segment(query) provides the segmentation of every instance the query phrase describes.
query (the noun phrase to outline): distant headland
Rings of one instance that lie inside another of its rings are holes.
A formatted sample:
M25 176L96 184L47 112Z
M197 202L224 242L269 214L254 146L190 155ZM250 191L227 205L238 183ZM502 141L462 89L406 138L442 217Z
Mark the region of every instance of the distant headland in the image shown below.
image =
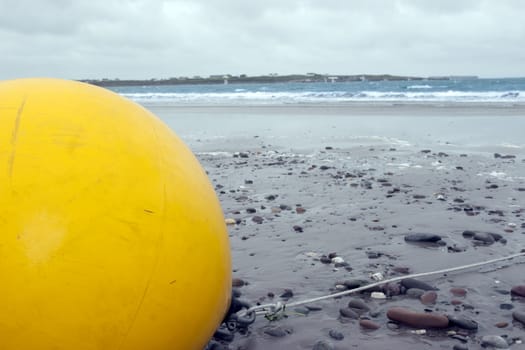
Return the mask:
M205 77L198 76L188 77L183 76L163 79L135 80L107 79L90 79L81 81L99 86L108 87L131 86L181 85L204 84L219 84L260 83L301 83L324 82L329 83L348 82L371 81L399 81L444 80L477 79L477 76L433 76L429 77L401 76L385 74L334 75L313 73L281 75L274 73L273 74L253 76L249 76L245 74L238 75L222 74Z

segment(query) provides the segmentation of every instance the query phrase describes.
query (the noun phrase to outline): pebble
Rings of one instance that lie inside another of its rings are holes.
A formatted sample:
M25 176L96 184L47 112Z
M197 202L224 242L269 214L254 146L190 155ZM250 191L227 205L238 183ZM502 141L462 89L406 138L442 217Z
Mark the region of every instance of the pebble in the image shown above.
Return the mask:
M455 344L452 349L455 350L468 350L468 346L464 344Z
M342 332L332 329L329 331L329 335L332 339L337 340L339 341L344 339L344 336Z
M500 328L504 328L508 326L508 322L501 321L503 322L499 322L495 324L495 327Z
M292 290L290 289L285 289L281 295L279 296L282 298L287 299L293 297L293 295L294 295Z
M295 209L297 214L302 214L306 212L306 209L305 209L301 207L298 207Z
M419 299L425 292L425 290L417 288L410 288L406 290L406 295L410 297Z
M340 264L344 263L344 259L340 257L337 257L337 256L331 259L331 261L332 263L336 264Z
M363 328L371 330L375 330L380 328L380 325L370 320L366 319L361 319L359 322L360 326Z
M454 287L450 289L450 291L454 296L458 297L462 297L466 296L467 292L467 290L463 288Z
M341 308L339 311L340 315L344 317L353 319L357 319L359 318L359 314L355 311L350 308L346 307L347 308Z
M364 301L360 299L353 299L349 301L348 306L350 308L361 314L365 313L369 311L370 311L370 307Z
M415 328L444 328L448 327L449 321L446 316L434 313L425 313L415 312L411 310L405 308L399 307L392 307L387 312L387 317L392 320L402 323Z
M298 233L302 233L304 230L302 229L304 228L298 225L294 225L293 228L294 231Z
M266 328L264 331L264 333L273 337L283 337L287 335L292 333L292 330L287 328L285 328L278 326L274 326L276 327Z
M505 310L510 310L514 308L514 305L513 305L509 303L503 303L499 305L500 309Z
M315 350L333 350L335 349L334 345L330 342L326 340L318 340L314 345L312 349Z
M476 232L473 237L474 240L482 242L485 244L489 245L494 243L495 241L494 237L489 233L481 232Z
M514 311L512 315L514 319L515 320L525 325L525 312L521 311Z
M428 305L435 304L435 303L437 299L437 293L433 291L426 291L425 293L420 296L420 300L424 305Z
M512 295L521 296L521 297L525 297L525 285L519 285L512 287L511 292Z
M421 289L426 291L431 290L437 290L436 288L424 282L411 278L406 278L401 281L401 285L407 289L414 288L416 288Z
M507 349L509 345L508 344L507 342L503 337L495 335L486 335L481 338L481 345L485 347L492 347L500 349Z
M463 329L470 330L477 330L478 328L478 324L477 322L464 317L459 316L450 316L448 317L450 325L452 325Z
M260 224L265 220L260 216L253 216L252 219L252 221L258 224Z
M311 305L306 305L306 308L310 310L311 311L321 311L322 309L322 307L317 305L313 305L309 304Z
M412 233L414 234L409 234L404 237L405 241L410 242L436 242L442 240L442 237L438 235L434 234L426 233Z

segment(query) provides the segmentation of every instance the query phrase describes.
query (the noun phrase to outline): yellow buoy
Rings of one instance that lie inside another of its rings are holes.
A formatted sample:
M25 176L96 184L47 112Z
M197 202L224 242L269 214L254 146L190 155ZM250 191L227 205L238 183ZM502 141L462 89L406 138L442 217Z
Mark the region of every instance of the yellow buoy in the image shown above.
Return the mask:
M104 89L77 82L49 79L23 79L0 83L0 350L117 349L202 349L222 319L229 303L231 279L230 252L224 220L217 198L203 170L186 146L156 117L138 105Z

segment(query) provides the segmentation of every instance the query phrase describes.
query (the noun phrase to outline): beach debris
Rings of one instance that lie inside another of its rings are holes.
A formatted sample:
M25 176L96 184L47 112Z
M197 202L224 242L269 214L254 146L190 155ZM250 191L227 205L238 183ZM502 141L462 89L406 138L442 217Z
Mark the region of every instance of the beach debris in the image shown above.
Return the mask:
M386 299L386 295L382 292L372 292L371 294L371 298L376 299Z
M226 218L225 220L225 224L228 225L234 225L236 224L236 220L232 218Z
M380 281L384 279L384 277L382 273L380 272L375 272L370 275L371 279L375 280L376 281Z

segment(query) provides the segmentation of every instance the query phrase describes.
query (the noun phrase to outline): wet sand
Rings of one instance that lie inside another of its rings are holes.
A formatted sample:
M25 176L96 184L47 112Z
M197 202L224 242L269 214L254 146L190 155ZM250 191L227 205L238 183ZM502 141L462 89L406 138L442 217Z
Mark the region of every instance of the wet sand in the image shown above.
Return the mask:
M447 106L418 106L330 108L304 106L284 107L148 107L172 127L188 144L207 171L220 199L226 217L237 221L229 227L234 276L247 284L239 288L243 299L255 304L282 301L279 296L288 288L293 292L290 302L327 294L343 289L345 281L357 279L373 282L371 274L379 272L387 278L399 275L399 268L406 268L412 274L487 260L519 252L525 247L525 152L522 139L523 109L519 107ZM317 349L452 349L455 345L479 350L483 335L503 336L515 349L525 336L523 323L513 321L512 312L525 310L525 299L510 294L511 287L525 284L524 257L490 266L420 279L438 289L436 302L427 306L406 294L391 293L386 300L371 299L370 292L316 303L321 309L304 315L289 309L285 318L272 323L260 316L245 336L237 334L233 342L223 344L231 349L312 349L317 345ZM476 332L452 326L442 329L427 329L426 334L414 334L415 328L392 322L385 316L388 310L396 306L473 320L479 325ZM377 330L363 329L358 320L340 316L340 310L356 297L365 301L373 310L360 316L380 326ZM443 238L439 243L413 244L404 240L411 233L432 233ZM320 262L322 257L335 252L348 266ZM473 239L466 231L499 238L490 242ZM284 330L282 338L266 334L270 326ZM458 297L449 292L454 286L467 292L465 296ZM337 340L328 334L334 330L342 333L345 339ZM318 347L322 339L327 347Z

